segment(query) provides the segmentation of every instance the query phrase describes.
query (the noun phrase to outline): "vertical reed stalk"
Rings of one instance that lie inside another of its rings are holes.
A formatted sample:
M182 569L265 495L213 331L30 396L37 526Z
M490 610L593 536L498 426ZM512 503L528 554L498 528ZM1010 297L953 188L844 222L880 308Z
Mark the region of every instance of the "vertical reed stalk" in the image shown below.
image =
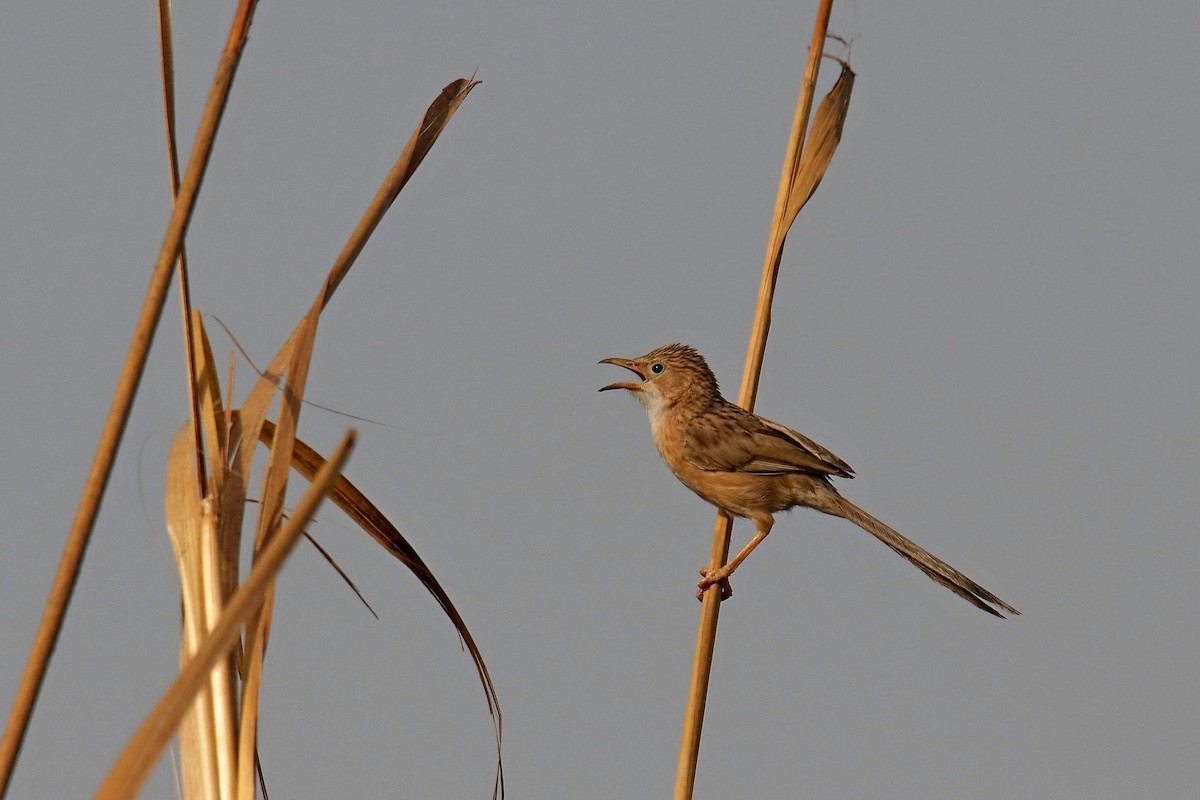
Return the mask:
M13 769L62 626L96 518L164 304L172 271L182 244L247 36L257 0L241 0L217 71L175 207L162 244L110 410L85 485L18 690L0 745L0 797L7 793Z
M748 410L753 411L770 322L771 310L782 250L790 222L787 212L799 167L833 0L821 0L818 10L805 71L783 168L765 258L757 306L750 339L738 404ZM721 597L720 584L714 584L704 593L673 797L677 800L691 800L693 794L703 720L714 649ZM709 566L714 569L721 567L728 558L732 519L719 512L715 524Z
M185 244L181 242L177 261L183 336L185 347L185 363L198 487L201 497L205 496L208 490L199 404L196 391L197 377L194 342L195 332L192 323L190 285ZM175 119L175 93L172 13L170 0L158 0L160 59L163 87L164 117L170 187L173 205L177 201L181 182L179 167Z

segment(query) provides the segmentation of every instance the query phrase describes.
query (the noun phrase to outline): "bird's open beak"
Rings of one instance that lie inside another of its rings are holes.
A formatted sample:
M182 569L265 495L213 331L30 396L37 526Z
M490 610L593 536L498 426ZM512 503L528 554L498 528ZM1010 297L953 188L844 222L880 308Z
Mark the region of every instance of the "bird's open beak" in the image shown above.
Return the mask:
M642 391L641 382L646 381L646 376L635 366L632 360L621 358L606 358L597 363L604 364L611 364L619 366L629 370L639 376L639 382L618 382L602 387L599 391L618 389L624 389L632 391Z

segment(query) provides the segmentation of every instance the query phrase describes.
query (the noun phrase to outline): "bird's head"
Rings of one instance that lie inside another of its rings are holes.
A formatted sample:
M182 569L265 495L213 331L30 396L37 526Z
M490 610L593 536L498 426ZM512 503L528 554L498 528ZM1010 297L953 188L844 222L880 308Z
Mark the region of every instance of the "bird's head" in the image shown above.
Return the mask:
M632 393L654 416L681 402L706 405L720 396L717 380L702 356L692 347L677 343L661 347L635 359L608 358L598 362L620 366L632 372L638 377L638 381L616 382L599 390L625 389Z

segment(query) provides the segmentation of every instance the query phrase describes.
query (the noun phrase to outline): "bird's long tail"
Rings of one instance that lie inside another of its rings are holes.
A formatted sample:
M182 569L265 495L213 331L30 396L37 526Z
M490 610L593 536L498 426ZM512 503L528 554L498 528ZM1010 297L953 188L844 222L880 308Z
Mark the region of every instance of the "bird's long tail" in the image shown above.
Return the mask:
M935 581L977 607L998 617L1004 617L993 605L1015 615L1021 614L1018 610L984 588L950 565L941 560L841 496L836 494L833 513L850 521L872 534Z

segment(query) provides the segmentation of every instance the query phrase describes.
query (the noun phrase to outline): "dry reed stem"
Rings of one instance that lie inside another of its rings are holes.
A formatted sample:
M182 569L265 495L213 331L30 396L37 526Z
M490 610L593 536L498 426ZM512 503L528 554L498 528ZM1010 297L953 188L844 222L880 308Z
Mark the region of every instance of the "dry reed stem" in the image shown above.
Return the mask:
M167 527L180 576L182 611L182 632L180 646L180 664L185 664L197 650L209 629L204 611L201 554L205 538L212 535L212 516L205 509L196 485L194 450L187 429L181 429L173 442L168 460L165 502ZM216 787L218 783L213 729L215 724L210 692L201 691L194 700L192 710L185 717L180 727L182 798L189 799L211 796L204 787Z
M194 333L192 325L190 286L185 243L181 242L177 262L180 294L181 318L185 348L185 366L194 449L198 489L204 494L207 490L206 470L204 460L204 451L196 390L197 382L197 370L194 357ZM180 187L180 178L175 121L175 93L172 15L170 0L158 0L159 41L163 92L164 120L170 188L173 203L177 201Z
M193 363L198 365L199 373L194 393L200 408L194 418L201 420L208 453L212 456L209 487L202 487L196 473L196 451L192 438L186 435L193 426L185 426L176 437L169 460L165 503L168 530L179 568L183 606L182 668L215 623L234 588L226 585L227 573L238 571L222 560L221 538L227 535L216 512L214 497L219 495L228 476L235 482L245 483L241 475L228 475L224 467L228 445L219 383L216 379L215 363L199 312L193 310L193 330L199 333L194 342ZM236 659L232 654L215 666L180 728L183 797L189 800L233 797L236 768Z
M352 428L346 434L326 465L300 500L288 521L261 552L245 581L222 611L221 616L193 657L180 672L175 681L147 717L117 760L95 795L98 800L113 800L134 797L146 781L157 760L215 664L227 656L242 628L261 605L283 564L324 498L328 495L354 445L356 434Z
M219 569L217 551L218 523L211 500L201 499L197 490L192 443L186 425L176 436L169 459L166 498L167 526L179 569L183 608L181 650L181 668L185 666L219 618L224 603L219 591ZM191 800L231 796L233 771L231 748L236 690L229 660L225 659L212 670L181 726L181 759L184 780L183 797Z
M174 211L168 225L110 410L85 485L18 690L0 746L0 796L7 793L16 760L53 651L57 641L129 415L151 343L161 315L172 270L186 231L246 39L257 0L241 0L211 88Z
M764 263L763 272L738 403L748 410L753 410L770 323L771 308L782 250L791 221L788 215L789 202L794 195L804 147L804 141L833 0L821 0L817 13L805 71L781 176ZM708 686L710 677L721 598L720 584L714 584L703 595L696 647L683 726L673 800L691 800L693 794ZM709 565L713 570L722 566L728 559L732 521L725 513L718 513L715 523Z

